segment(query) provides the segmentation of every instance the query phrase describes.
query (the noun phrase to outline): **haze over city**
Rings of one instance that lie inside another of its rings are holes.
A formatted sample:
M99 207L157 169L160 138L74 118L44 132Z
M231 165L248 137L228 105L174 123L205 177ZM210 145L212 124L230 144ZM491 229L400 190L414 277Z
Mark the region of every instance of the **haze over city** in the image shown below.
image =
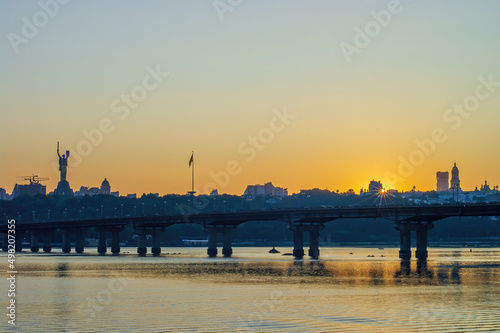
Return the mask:
M211 2L120 1L93 1L61 3L45 24L35 25L38 12L45 10L35 1L0 3L0 28L5 33L1 43L0 138L0 186L12 192L17 176L36 174L51 179L45 183L49 192L56 187L59 177L56 143L61 142L61 151L70 150L68 180L72 187L97 186L106 177L120 193L186 193L191 188L191 171L187 165L193 149L195 153L197 193L206 193L216 173L234 171L226 186L219 186L220 193L242 194L248 184L262 184L269 181L294 193L301 189L318 188L360 191L372 179L381 180L385 188L435 190L437 171L450 171L455 161L459 165L463 190L472 190L487 179L490 184L500 184L500 109L500 38L499 3L491 1L400 1L396 7L385 1L323 2L288 1L285 6L276 1L242 2L229 10L214 7Z

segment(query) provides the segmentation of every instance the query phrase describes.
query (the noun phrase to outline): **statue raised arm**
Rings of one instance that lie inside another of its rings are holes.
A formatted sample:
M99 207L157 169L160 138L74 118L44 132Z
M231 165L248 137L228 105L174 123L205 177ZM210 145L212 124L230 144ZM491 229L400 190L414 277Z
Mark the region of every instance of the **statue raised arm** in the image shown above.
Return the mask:
M61 159L62 158L60 154L59 153L59 140L57 143L57 153L59 158Z
M63 154L62 156L60 155L59 150L59 143L58 141L57 148L57 153L59 158L59 162L60 180L62 181L66 181L67 167L68 163L67 160L69 156L70 153L68 149L66 152L66 155Z

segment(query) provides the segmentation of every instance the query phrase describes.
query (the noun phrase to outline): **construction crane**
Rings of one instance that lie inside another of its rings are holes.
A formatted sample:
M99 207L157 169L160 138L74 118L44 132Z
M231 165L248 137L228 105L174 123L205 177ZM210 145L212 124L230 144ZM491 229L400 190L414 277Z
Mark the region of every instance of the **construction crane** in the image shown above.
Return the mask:
M26 181L29 181L30 185L35 184L39 184L41 180L42 181L45 181L50 179L47 177L39 177L38 175L32 174L32 176L19 176L16 178L21 179L22 179Z

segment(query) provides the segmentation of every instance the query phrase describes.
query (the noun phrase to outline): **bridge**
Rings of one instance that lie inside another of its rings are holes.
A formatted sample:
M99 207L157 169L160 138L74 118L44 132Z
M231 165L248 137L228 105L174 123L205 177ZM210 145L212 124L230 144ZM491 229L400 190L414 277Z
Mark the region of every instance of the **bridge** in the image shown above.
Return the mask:
M208 235L208 244L207 255L211 257L218 256L217 236L220 232L223 236L222 254L227 257L232 256L232 231L241 224L254 221L262 221L286 223L293 234L294 249L292 254L297 258L304 258L304 232L309 233L309 257L317 259L319 255L319 233L324 228L326 223L341 219L367 218L374 219L385 219L393 222L394 228L400 232L400 245L399 258L404 259L411 259L411 233L416 231L416 248L415 257L423 261L428 257L427 244L427 235L437 221L450 217L483 216L500 216L500 204L483 204L479 205L447 205L425 206L381 207L362 208L356 207L269 210L261 211L216 212L195 214L114 217L89 219L68 219L40 221L15 221L16 239L23 239L27 233L31 235L31 252L38 252L41 238L44 252L51 252L52 247L51 236L54 231L61 232L63 237L62 251L66 253L71 252L71 235L75 235L75 252L80 253L84 251L83 232L92 227L98 232L98 254L105 254L107 250L107 235L111 232L111 253L120 254L120 233L128 225L132 225L138 237L137 254L147 255L146 239L149 234L152 238L151 254L157 255L161 254L160 235L165 229L174 224L196 223L203 226L204 230ZM8 226L6 222L0 226L4 251L8 249L9 240L7 236ZM22 251L22 242L16 242L16 251Z

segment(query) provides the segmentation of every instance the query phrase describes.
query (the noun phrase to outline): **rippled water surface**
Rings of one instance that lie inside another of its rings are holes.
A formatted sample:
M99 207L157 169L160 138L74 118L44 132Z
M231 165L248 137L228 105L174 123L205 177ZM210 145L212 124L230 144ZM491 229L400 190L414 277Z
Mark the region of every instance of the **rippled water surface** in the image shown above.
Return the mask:
M89 248L84 255L53 253L49 254L24 252L17 255L17 326L9 327L3 313L0 331L33 332L336 332L464 332L500 331L500 248L476 249L454 249L430 248L428 263L417 263L414 259L409 265L399 262L397 248L321 248L321 260L295 260L290 256L267 253L268 248L234 248L234 258L205 258L206 248L163 248L161 257L136 257L134 248L124 248L120 256L99 256ZM3 296L8 290L6 279L1 279L0 287ZM7 256L3 252L0 257L7 267ZM2 296L2 307L8 305Z

